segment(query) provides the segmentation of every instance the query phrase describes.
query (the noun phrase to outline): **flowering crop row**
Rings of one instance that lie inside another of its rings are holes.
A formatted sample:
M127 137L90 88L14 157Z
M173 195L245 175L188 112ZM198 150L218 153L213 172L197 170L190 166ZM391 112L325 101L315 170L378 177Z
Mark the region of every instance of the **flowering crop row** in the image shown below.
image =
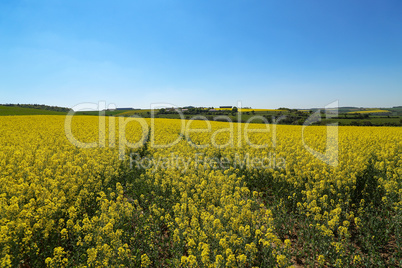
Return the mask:
M183 121L167 119L144 119L148 129L134 121L128 123L112 118L78 116L73 118L71 125L72 135L81 142L97 142L92 148L78 148L65 136L65 116L0 117L0 267L68 267L275 267L285 267L293 264L335 266L399 265L401 257L402 185L402 128L339 127L336 151L333 143L329 148L326 138L330 129L320 126L306 128L303 134L301 126L228 124L223 122L186 121L188 131L183 133ZM104 131L99 126L100 118L106 121ZM140 147L128 147L142 140ZM328 161L316 156L318 152L324 155ZM259 129L249 132L245 137L246 128Z

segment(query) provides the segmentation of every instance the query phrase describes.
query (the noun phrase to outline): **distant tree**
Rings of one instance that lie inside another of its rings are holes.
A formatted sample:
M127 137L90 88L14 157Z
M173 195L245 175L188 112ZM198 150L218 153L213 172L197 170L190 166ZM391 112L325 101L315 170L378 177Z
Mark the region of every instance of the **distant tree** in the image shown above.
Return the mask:
M237 113L238 111L238 109L235 105L232 109L232 110L233 113Z
M45 110L63 112L68 112L72 109L65 107L51 106L47 105L33 104L21 104L17 103L19 104L0 104L1 105L9 106L14 107L29 108Z
M268 115L264 115L264 116L266 119L268 123L272 122L272 117Z

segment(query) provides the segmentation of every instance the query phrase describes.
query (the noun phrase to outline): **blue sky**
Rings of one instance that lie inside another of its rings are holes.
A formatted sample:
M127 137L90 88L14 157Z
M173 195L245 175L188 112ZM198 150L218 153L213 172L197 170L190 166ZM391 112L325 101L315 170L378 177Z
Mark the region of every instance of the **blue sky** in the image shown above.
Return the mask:
M0 103L36 103L72 107L80 103L104 101L115 104L119 107L133 107L148 108L150 104L159 102L177 105L209 106L234 105L240 100L244 106L259 108L273 108L284 107L297 108L322 107L338 99L341 106L388 107L402 104L402 1L342 0L335 1L311 0L294 0L260 1L250 0L178 1L154 0L140 1L118 0L114 1L42 0L6 0L0 2Z

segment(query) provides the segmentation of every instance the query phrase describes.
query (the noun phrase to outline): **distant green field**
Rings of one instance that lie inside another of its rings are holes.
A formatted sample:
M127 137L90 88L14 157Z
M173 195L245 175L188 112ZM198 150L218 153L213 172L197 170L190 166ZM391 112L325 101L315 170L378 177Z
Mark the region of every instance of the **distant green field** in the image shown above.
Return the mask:
M104 111L104 115L107 116L130 116L136 114L141 114L147 112L151 110L112 110L110 111ZM76 115L93 115L97 116L101 114L100 113L99 111L79 111L74 114Z
M141 115L148 114L148 111L150 114L151 110L149 109L142 109L140 110L130 110L123 111L121 110L117 112L120 112L115 115L119 116L124 116ZM157 112L157 110L154 111Z
M100 113L99 111L79 111L74 114L75 115L93 115L97 116L101 114ZM109 116L114 116L121 113L125 111L126 110L115 110L111 111L104 111L104 115Z
M52 111L48 110L31 108L26 108L11 106L1 106L0 104L0 116L22 115L64 115L67 113L63 112Z
M374 125L382 125L388 123L400 124L402 118L388 118L376 117L372 117L374 118L362 119L324 119L323 118L322 123L326 124L330 123L334 123L338 122L343 125L349 125L353 122L370 122Z
M0 105L0 116L23 115L66 115L66 112L52 111L43 109L29 108L20 107L16 106L6 106ZM146 113L151 110L114 110L112 111L106 111L104 112L106 116L129 116L135 114L142 114ZM101 113L98 111L78 111L73 115L92 115L97 116Z

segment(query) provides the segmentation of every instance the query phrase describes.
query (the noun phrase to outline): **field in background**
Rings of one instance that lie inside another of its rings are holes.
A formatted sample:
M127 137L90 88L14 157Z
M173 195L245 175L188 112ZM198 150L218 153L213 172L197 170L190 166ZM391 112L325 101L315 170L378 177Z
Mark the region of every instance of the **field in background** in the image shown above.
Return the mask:
M229 125L222 122L211 122L211 132L193 132L188 135L181 134L181 120L156 119L154 128L147 130L134 123L127 123L125 136L132 144L144 138L144 146L125 151L125 161L119 160L119 146L126 140L119 138L119 118L105 117L104 147L78 148L70 143L64 133L65 116L20 116L16 117L0 117L0 263L0 267L78 267L118 266L129 267L265 267L296 265L324 267L402 267L402 200L402 129L393 127L339 127L339 162L337 166L327 165L307 151L306 146L325 154L327 128L323 126L307 127L301 141L301 126L277 125L274 133L272 124L268 133L250 133L250 143L262 145L269 141L268 148L256 148L235 135L232 141L226 129ZM72 119L72 134L82 142L96 142L99 137L99 118L95 116L77 116ZM204 121L194 121L190 127L194 129L208 127ZM151 145L170 143L179 138L177 145L160 148ZM244 132L244 124L234 124L234 133ZM336 159L335 151L331 151L328 159ZM265 128L260 124L253 124L251 128ZM216 146L211 145L211 137L215 138Z
M390 113L390 111L389 110L373 109L369 109L365 110L362 110L347 112L350 113L367 114L385 113Z
M61 112L48 110L40 109L28 108L9 106L4 106L0 105L0 116L9 115L64 115L67 113L65 112Z
M282 108L278 109L263 109L241 108L235 111L231 108L218 108L192 107L190 108L179 108L175 109L171 108L161 109L157 109L152 112L151 109L122 109L98 111L77 111L74 115L89 115L98 116L100 115L122 117L129 117L133 116L138 117L149 118L153 116L156 118L185 119L190 119L196 116L201 116L211 121L218 120L224 121L220 116L224 116L234 122L271 123L290 125L303 125L309 117L318 109L302 110ZM402 126L402 107L396 107L384 109L345 107L339 107L338 112L338 116L331 118L326 118L322 108L321 120L313 123L316 125L323 125L336 123L340 125L363 126ZM6 106L0 104L0 116L9 115L58 115L67 114L70 108L42 105L18 104L9 104Z
M238 108L238 111L241 112L253 112L251 111L260 112L272 111L277 112L285 111L287 110L279 109L260 109L244 108ZM215 110L220 111L230 111L233 109L231 108L215 108Z

